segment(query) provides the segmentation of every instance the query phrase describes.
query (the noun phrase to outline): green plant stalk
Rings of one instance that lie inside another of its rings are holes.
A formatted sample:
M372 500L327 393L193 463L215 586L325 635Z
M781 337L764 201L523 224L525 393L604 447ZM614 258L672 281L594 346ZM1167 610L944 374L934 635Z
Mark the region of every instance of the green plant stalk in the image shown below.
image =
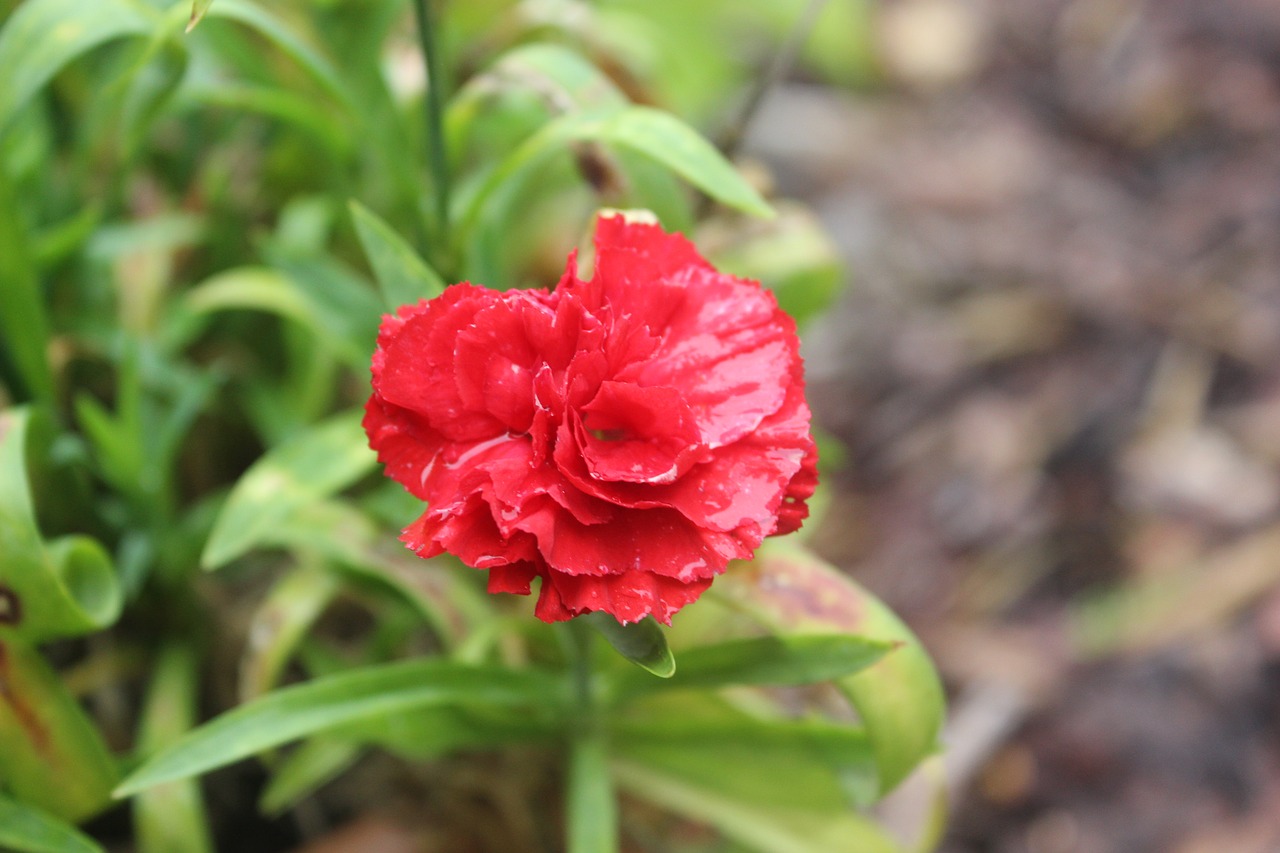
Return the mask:
M592 664L591 645L593 630L579 620L572 620L567 627L570 639L571 667L575 699L575 713L570 714L566 800L567 853L616 853L619 849L617 803L608 764L607 734L596 697L596 676Z
M424 109L429 164L433 177L436 205L436 248L440 251L447 251L450 239L450 179L445 148L443 121L442 73L435 28L427 0L414 0L415 15L419 40L422 48L427 84Z
M776 52L768 67L756 80L736 118L718 139L718 146L728 159L734 156L741 144L750 125L769 91L781 81L791 68L813 29L828 0L810 0L786 39Z

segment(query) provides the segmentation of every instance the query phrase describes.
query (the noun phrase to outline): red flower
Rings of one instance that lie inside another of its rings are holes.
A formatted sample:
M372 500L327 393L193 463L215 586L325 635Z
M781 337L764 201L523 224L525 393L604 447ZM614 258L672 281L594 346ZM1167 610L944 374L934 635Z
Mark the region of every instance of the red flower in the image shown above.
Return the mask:
M574 255L556 290L498 292L464 283L384 318L372 367L372 389L363 426L388 473L428 505L426 511L403 531L402 540L424 558L448 551L475 568L488 570L489 591L529 594L532 578L541 577L536 616L550 623L600 609L627 623L651 615L663 622L702 593L732 558L749 558L765 536L797 530L816 484L816 457L794 323L758 283L719 273L682 237L616 217L598 221L595 276L588 282L578 279Z

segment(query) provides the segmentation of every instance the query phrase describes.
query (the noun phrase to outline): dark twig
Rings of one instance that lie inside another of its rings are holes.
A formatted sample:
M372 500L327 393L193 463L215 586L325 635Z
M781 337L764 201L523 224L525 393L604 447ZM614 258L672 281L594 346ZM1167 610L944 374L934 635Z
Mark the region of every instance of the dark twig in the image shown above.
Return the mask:
M828 0L810 0L785 41L779 48L765 72L758 77L734 121L728 125L718 140L718 146L725 156L732 158L737 152L766 95L788 73L798 54L806 42Z

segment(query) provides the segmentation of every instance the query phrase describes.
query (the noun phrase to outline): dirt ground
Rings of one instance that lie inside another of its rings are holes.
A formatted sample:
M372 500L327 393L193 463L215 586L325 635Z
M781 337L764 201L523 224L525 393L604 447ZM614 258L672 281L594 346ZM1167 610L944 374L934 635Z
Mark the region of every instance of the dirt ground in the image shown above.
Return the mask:
M1280 4L1270 0L899 0L886 6L880 34L894 85L885 92L846 96L798 83L778 89L753 127L747 150L771 165L784 192L813 199L850 265L852 280L837 309L807 336L811 397L821 424L849 445L836 505L814 543L904 614L935 654L953 696L949 767L956 802L944 853L1262 852L1280 850L1280 382Z

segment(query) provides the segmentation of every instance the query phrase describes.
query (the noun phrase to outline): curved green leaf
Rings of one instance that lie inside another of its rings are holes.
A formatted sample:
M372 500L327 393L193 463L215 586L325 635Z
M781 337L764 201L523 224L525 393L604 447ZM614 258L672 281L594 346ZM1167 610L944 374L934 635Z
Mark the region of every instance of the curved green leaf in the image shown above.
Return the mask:
M769 853L899 853L899 848L873 821L850 810L841 791L844 781L838 776L845 763L853 773L874 772L863 732L843 726L812 727L807 723L782 723L738 718L736 722L721 713L691 724L682 721L683 714L668 714L668 720L651 721L620 730L615 742L614 778L623 790L684 816L713 826L748 849ZM683 710L701 717L697 707Z
M873 640L895 643L902 646L868 669L836 682L858 711L868 731L879 769L881 794L895 787L910 771L937 748L937 737L944 717L945 703L943 691L933 664L919 642L891 611L847 576L802 547L771 539L757 554L755 561L734 566L711 588L714 594L740 607L775 632L781 635L839 631Z
M94 47L122 37L148 34L154 23L140 12L138 5L122 0L96 0L88 4L81 0L25 0L0 30L0 99L0 136L4 133L20 109L66 64Z
M282 689L228 712L191 733L171 747L143 764L117 788L116 796L123 797L163 782L196 775L234 762L307 735L377 716L455 704L536 707L555 700L558 683L548 675L534 671L518 671L492 666L469 666L441 660L415 660L362 668Z
M0 795L0 847L18 853L104 853L98 844L69 825L39 810Z
M768 218L774 215L772 208L720 153L714 146L688 125L670 113L648 107L635 106L619 112L603 121L584 138L607 143L636 151L662 164L721 203L753 215Z
M570 144L592 142L618 146L641 155L665 167L721 202L757 216L772 217L772 209L719 152L693 129L673 116L653 108L634 106L622 109L568 113L550 121L509 154L484 180L470 200L463 216L458 219L468 240L479 241L483 229L504 221L525 183L555 155L564 152Z
M332 417L274 448L257 461L238 481L219 514L201 557L201 566L215 570L264 542L279 523L300 508L324 498L350 485L376 467L376 457L368 447L361 421L364 412L354 409Z
M31 459L41 456L54 431L51 422L29 409L16 409L0 413L0 553L5 556L0 562L0 639L13 638L26 643L38 643L57 638L77 636L112 624L121 609L121 594L111 559L97 542L85 536L71 536L45 544L37 527L29 475Z

